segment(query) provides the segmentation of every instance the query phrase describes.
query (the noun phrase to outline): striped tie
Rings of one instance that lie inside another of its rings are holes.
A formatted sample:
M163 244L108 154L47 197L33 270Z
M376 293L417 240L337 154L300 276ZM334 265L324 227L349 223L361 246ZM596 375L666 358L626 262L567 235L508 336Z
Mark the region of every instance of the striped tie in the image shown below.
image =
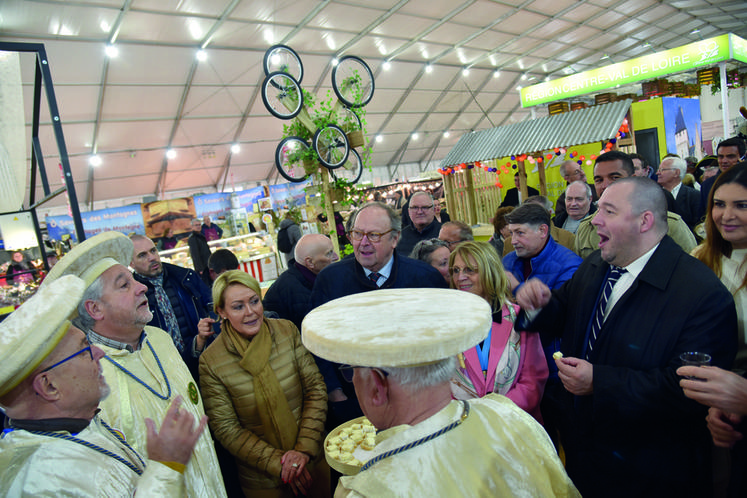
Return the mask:
M376 272L371 272L368 276L368 277L378 288L378 281L381 277L382 276L380 273Z
M611 266L610 271L604 285L602 293L594 317L589 338L586 359L588 360L592 351L598 335L604 322L604 315L612 290L616 283L622 275L628 271L623 268L615 266Z

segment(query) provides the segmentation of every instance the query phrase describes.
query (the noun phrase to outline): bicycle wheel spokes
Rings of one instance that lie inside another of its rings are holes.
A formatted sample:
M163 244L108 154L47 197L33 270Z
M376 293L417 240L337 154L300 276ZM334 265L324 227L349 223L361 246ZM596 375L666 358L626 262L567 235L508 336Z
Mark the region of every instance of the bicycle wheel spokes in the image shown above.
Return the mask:
M332 81L333 89L339 100L349 107L360 107L364 106L371 100L374 90L374 81L372 72L366 63L358 57L354 56L345 56L340 59L338 64L334 68L332 72Z
M314 150L317 154L321 163L325 166L330 169L338 168L344 165L348 158L350 149L348 140L346 135L340 127L336 125L330 124L318 129L313 139L313 144Z
M330 171L334 179L344 179L354 184L358 182L362 174L363 166L362 160L359 154L355 149L351 149L347 162L342 167Z
M283 72L289 74L294 77L299 84L302 82L303 74L303 66L299 56L292 48L284 45L274 45L265 52L263 63L264 69L266 76L274 72Z
M273 72L265 78L261 90L263 102L270 113L281 119L291 119L299 114L303 106L303 95L300 86L296 80L288 74L281 72Z
M275 162L279 173L286 179L292 182L300 182L305 180L308 176L304 167L304 159L309 159L305 153L309 148L308 144L302 138L295 136L291 136L282 140L276 149L275 158Z

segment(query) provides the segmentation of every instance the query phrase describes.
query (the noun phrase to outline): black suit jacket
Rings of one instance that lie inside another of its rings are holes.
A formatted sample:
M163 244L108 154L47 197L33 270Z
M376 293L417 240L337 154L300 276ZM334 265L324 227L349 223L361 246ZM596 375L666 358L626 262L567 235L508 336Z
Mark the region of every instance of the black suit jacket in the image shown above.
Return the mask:
M559 425L567 459L567 471L584 497L615 497L710 496L710 437L704 420L707 408L685 397L675 371L680 365L679 355L687 350L711 354L713 365L728 369L736 355L737 341L736 309L731 295L710 269L686 253L666 235L636 280L611 311L600 332L590 359L593 366L593 395L573 396L561 385L557 386L561 409ZM554 291L550 302L527 328L531 330L550 331L562 337L562 351L566 357L585 358L591 318L609 267L597 250L588 257L569 281Z
M508 190L505 197L503 201L499 207L513 206L517 206L521 203L519 203L518 189L515 187ZM539 192L535 189L527 185L528 196L539 195Z
M688 226L692 229L700 222L703 215L700 205L701 204L700 193L693 188L686 185L682 184L675 199L678 208L678 212Z

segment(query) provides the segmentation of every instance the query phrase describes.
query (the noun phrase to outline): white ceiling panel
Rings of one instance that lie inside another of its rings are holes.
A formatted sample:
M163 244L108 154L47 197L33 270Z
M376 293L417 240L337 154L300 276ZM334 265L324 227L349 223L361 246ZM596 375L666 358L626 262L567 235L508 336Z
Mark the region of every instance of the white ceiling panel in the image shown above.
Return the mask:
M285 122L270 116L257 92L264 78L262 63L263 52L272 44L287 43L300 54L306 72L301 86L323 100L329 97L331 58L347 53L365 58L376 76L376 95L367 107L368 135L383 133L384 142L374 145L373 164L439 162L464 131L528 120L531 111L520 108L517 86L566 75L565 70L583 71L731 31L747 39L747 3L715 0L628 0L513 0L497 2L486 0L236 0L96 0L90 3L55 0L3 0L0 4L0 41L45 43L75 177L82 198L89 194L87 161L94 143L105 163L95 173L91 201L151 194L166 195L213 188L226 173L237 182L277 181L272 159ZM53 180L59 183L55 142L43 100L40 137ZM35 68L35 61L25 54L22 59L26 119L31 120L30 102ZM158 182L170 139L179 156L169 162L161 192ZM119 57L107 60L103 50L114 37L117 19L121 22L116 37ZM195 63L196 50L203 45L209 59ZM241 151L231 156L227 151L234 139L241 144ZM417 129L421 140L409 143L410 134ZM446 127L454 132L448 140L441 137ZM380 66L391 57L391 67L387 72ZM432 63L432 73L424 73L426 61ZM466 78L460 73L466 65L472 70ZM501 70L497 78L491 77L494 68ZM534 114L545 115L544 106ZM698 27L700 35L689 34Z

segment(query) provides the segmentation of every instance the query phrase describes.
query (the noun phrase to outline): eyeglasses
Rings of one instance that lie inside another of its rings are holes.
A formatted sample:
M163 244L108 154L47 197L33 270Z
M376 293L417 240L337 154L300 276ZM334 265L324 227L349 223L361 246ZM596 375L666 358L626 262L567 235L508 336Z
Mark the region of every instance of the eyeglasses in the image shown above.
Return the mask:
M445 241L448 246L451 247L456 244L458 244L466 241L463 239L459 239L461 240L453 241Z
M342 365L338 367L338 369L346 382L353 383L354 368L367 368L365 367L350 365ZM377 368L371 368L371 370L375 370L381 373L384 378L388 377L389 373L383 369Z
M463 268L455 267L451 267L450 269L449 267L449 272L452 276L456 275L457 276L461 273L468 277L470 277L478 273L478 270L468 267Z
M660 168L659 167L658 172L672 171L676 171L676 169L674 168Z
M358 241L362 240L366 236L370 242L375 243L380 241L383 236L393 231L393 228L384 232L365 232L357 230L353 230L348 232L348 236L352 239Z
M76 352L60 361L44 369L39 373L44 373L70 360L87 351L89 354L92 361L93 359L93 353L91 349L91 344L89 346Z
M409 206L409 210L416 211L426 211L434 207L434 206L432 203L431 205L425 206L415 206L411 205Z

